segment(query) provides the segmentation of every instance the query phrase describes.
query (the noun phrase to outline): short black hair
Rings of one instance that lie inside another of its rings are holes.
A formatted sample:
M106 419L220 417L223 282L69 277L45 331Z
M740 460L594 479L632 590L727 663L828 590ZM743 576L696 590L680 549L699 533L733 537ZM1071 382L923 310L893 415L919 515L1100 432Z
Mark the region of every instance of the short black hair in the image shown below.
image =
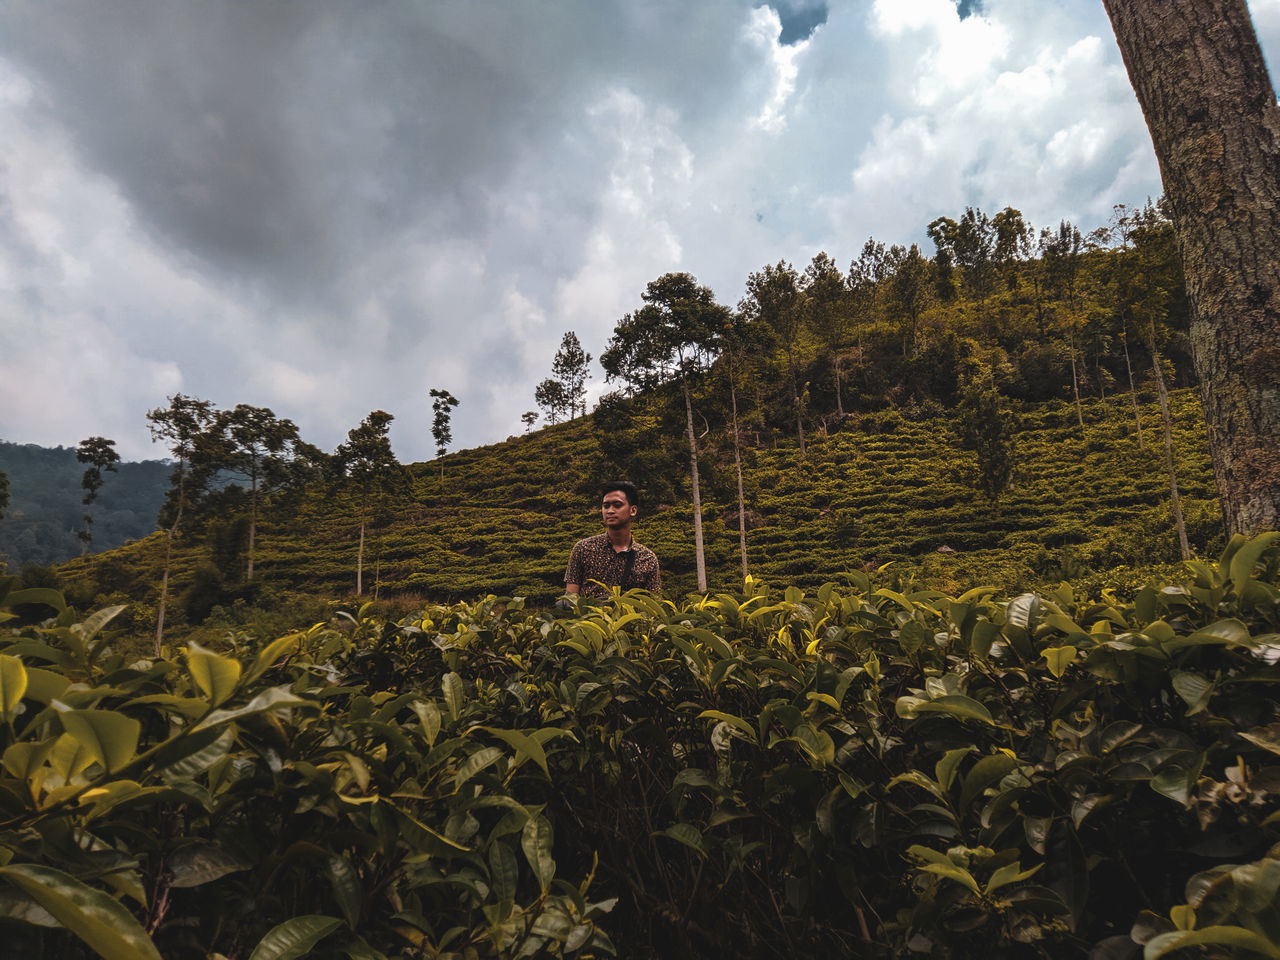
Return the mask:
M640 506L641 502L639 492L635 485L628 481L623 480L609 481L602 485L600 493L601 498L611 492L622 492L626 497L630 506Z

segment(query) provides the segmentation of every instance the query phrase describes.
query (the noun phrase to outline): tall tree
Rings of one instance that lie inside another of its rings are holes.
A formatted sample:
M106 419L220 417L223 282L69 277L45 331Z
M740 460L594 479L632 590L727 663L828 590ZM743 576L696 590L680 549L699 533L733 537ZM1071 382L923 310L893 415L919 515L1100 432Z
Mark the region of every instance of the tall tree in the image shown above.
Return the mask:
M965 288L969 296L977 301L979 318L986 322L986 301L993 291L998 272L997 263L997 232L989 217L978 208L968 207L957 225L952 238L952 253L961 273Z
M836 415L843 420L845 414L842 399L840 352L845 340L848 319L845 280L834 260L824 252L817 253L805 269L801 287L805 295L804 304L810 328L815 332L827 351L832 365Z
M543 410L548 423L553 425L558 423L563 419L570 406L570 401L562 381L552 378L547 378L536 386L534 395L535 401Z
M537 411L526 411L521 416L521 420L525 427L525 434L530 433L538 418Z
M684 401L689 449L698 591L707 591L700 492L697 437L695 433L691 389L693 381L708 369L718 350L720 335L730 316L727 308L715 302L713 292L687 273L668 273L649 283L641 297L645 305L620 321L600 361L609 379L621 379L643 390L671 382L679 385Z
M739 304L738 310L750 320L763 322L773 330L787 357L789 380L801 459L806 455L803 421L804 417L804 405L799 383L800 349L800 336L803 324L803 298L797 273L789 262L781 261L750 274L747 281L747 294Z
M174 542L179 534L184 517L200 492L201 479L209 474L192 475L193 464L209 444L208 430L216 414L210 402L177 393L169 398L169 406L151 410L146 415L152 442L164 442L175 464L170 490L158 521L166 530L166 549L157 612L155 643L155 656L161 656L168 595L168 587Z
M9 481L6 473L0 470L0 519L3 519L4 513L10 502Z
M432 435L436 444L437 456L441 463L441 479L444 475L443 459L452 440L451 423L451 413L461 402L445 389L430 388L429 394L432 399L433 418Z
M115 464L120 461L120 455L114 450L115 441L102 437L91 437L81 441L77 449L77 461L89 464L83 474L81 484L86 493L81 502L86 508L83 518L83 526L77 535L82 543L82 555L87 553L92 537L93 514L90 509L105 481L103 472L116 472Z
M977 469L974 485L985 494L998 515L1000 498L1012 478L1015 459L1015 439L1019 424L1017 417L987 378L972 382L964 388L960 402L956 408L958 430L962 448L973 451L976 455Z
M767 343L764 326L738 313L728 317L721 339L721 360L730 392L731 427L736 478L740 556L744 590L749 574L746 533L747 520L741 454L741 437L738 402L738 382L743 372L748 368L751 356L764 353Z
M593 356L583 350L578 339L573 331L568 331L563 336L560 347L553 360L552 370L554 377L563 384L568 406L569 419L573 419L578 410L585 416L586 383L590 378L590 364Z
M394 415L375 409L358 426L348 431L348 440L335 450L335 459L339 472L355 487L360 521L356 579L356 595L363 596L363 562L366 527L372 515L377 515L383 499L389 490L399 486L400 466L392 450L388 435L390 423L394 420Z
M1130 78L1147 121L1178 239L1191 306L1190 347L1201 386L1216 481L1228 532L1250 533L1280 527L1280 110L1244 0L1104 0Z
M233 409L218 412L213 423L217 451L214 462L208 465L226 477L238 477L248 485L249 517L246 582L253 582L257 526L260 505L264 498L274 491L289 486L296 476L288 467L298 452L299 437L296 425L290 419L277 417L269 408L238 404Z
M916 348L919 335L920 319L932 295L930 280L930 263L922 254L918 246L913 243L907 251L897 259L897 264L889 285L891 300L898 315L909 322L909 330L903 339L903 354L908 357Z
M1046 285L1056 301L1054 311L1057 323L1068 343L1073 397L1079 426L1083 429L1084 425L1079 389L1079 372L1077 364L1077 342L1084 320L1079 297L1079 279L1083 253L1083 238L1079 230L1067 220L1061 220L1057 231L1043 228L1040 239L1041 267L1045 275Z

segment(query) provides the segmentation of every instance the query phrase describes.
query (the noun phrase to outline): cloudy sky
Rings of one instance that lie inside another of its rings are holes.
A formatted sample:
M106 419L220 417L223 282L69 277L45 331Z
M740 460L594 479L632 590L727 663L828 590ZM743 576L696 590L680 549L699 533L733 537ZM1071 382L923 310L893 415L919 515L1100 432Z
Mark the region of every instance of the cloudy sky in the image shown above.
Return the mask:
M392 442L402 461L431 457L429 387L456 394L455 449L516 434L565 330L596 356L649 280L671 270L688 270L734 306L750 271L785 257L800 267L822 249L846 267L869 235L886 242L919 242L933 217L1014 205L1036 226L1069 218L1088 230L1106 222L1113 204L1159 194L1157 164L1099 0L777 0L772 7L747 0L432 0L0 0L0 439L67 446L93 434L114 438L126 460L163 456L149 441L143 414L179 390L217 403L265 405L297 422L305 438L329 450L373 408L393 412ZM1250 3L1265 52L1280 50L1280 0Z

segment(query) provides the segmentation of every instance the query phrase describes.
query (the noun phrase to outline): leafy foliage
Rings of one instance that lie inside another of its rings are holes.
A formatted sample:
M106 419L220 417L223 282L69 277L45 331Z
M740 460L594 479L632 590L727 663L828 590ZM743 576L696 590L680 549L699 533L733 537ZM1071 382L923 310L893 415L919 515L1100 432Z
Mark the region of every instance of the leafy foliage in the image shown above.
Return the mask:
M513 597L426 609L396 625L366 616L216 652L192 643L175 656L131 662L111 650L108 608L81 622L50 592L7 597L4 603L50 603L53 621L20 630L0 646L0 706L5 744L0 782L0 908L23 955L75 957L77 940L106 955L189 953L333 956L517 956L684 955L1044 956L1097 948L1118 957L1204 944L1267 955L1278 948L1273 912L1280 778L1276 684L1280 681L1280 535L1231 542L1219 562L1191 564L1192 583L1144 590L1130 603L1060 589L1002 599L984 587L955 598L930 590L901 593L855 574L847 586L713 595L679 606L635 592L566 612L532 610Z

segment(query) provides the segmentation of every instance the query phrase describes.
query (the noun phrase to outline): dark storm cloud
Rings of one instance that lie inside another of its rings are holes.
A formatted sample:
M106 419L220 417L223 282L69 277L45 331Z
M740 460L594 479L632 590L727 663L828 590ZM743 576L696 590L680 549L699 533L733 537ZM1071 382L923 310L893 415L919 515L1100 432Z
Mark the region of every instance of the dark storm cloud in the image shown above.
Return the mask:
M826 22L829 12L828 4L824 1L816 3L776 3L775 8L778 14L781 27L779 42L783 45L793 45L809 38L817 28Z
M690 122L715 109L721 92L716 81L689 83L693 64L712 75L720 51L710 17L672 5L561 4L550 10L511 4L444 4L123 2L19 3L0 22L0 53L22 66L40 84L40 101L71 131L87 166L107 174L158 236L234 279L264 283L286 297L323 299L347 284L350 265L402 233L418 237L483 237L504 214L493 196L516 176L556 183L559 142L596 90L578 79L611 70L618 81L680 105ZM590 200L577 204L584 223L592 213ZM680 27L661 44L636 41L665 34ZM530 155L553 166L528 167Z

